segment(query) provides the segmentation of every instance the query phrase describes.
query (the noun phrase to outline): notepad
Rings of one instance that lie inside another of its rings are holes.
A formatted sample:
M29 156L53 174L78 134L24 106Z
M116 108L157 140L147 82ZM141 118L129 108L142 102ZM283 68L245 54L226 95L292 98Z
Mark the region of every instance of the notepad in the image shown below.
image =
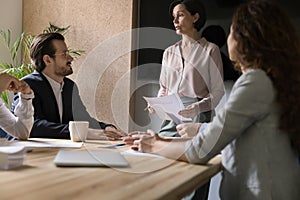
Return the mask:
M119 152L99 151L91 151L85 150L87 151L65 150L60 150L57 154L53 162L56 166L81 167L125 167L129 166L128 162Z
M26 155L26 148L24 147L16 147L4 146L0 146L0 169L6 170L11 169L13 169L19 167L23 165L23 162Z

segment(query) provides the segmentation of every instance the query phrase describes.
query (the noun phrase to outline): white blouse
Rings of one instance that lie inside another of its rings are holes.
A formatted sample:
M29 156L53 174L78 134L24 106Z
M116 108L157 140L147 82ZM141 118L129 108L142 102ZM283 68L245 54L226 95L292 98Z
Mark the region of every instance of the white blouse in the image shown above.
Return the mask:
M179 94L179 96L194 98L201 98L200 107L201 112L209 111L214 109L224 95L223 72L223 68L221 56L219 48L214 44L209 42L203 38L195 42L190 54L184 61L181 56L180 45L182 41L180 41L166 49L163 55L161 72L160 77L160 88L158 96L163 96L175 93Z
M13 115L5 105L2 99L0 99L0 127L4 130L9 134L17 138L22 140L26 140L28 138L33 125L34 120L33 115L34 113L34 109L32 105L32 100L34 97L34 95L33 90L31 94L23 94L19 93L19 102L16 107L15 110L15 114L16 116Z

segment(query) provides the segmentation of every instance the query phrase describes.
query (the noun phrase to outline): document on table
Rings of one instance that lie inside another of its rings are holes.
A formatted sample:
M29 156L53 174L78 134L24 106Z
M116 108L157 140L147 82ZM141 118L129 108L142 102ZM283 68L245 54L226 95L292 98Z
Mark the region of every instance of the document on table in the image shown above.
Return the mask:
M77 142L61 141L36 141L30 140L28 141L16 141L10 142L9 146L16 146L33 147L50 147L71 148L81 148L82 144L82 142L76 143Z
M175 124L180 124L184 122L182 121L191 121L191 119L189 118L185 118L178 114L179 111L185 108L178 94L174 94L170 95L161 97L144 97L144 98L150 106L154 109L156 113L161 119L166 120L171 120L175 122Z

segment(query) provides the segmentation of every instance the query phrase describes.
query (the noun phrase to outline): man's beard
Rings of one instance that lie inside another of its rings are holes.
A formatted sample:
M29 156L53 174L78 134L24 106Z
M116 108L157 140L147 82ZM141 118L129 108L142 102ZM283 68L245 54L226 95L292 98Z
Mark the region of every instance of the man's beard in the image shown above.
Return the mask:
M72 68L70 66L68 69L60 70L61 71L56 71L56 75L63 76L67 76L72 74L73 72Z

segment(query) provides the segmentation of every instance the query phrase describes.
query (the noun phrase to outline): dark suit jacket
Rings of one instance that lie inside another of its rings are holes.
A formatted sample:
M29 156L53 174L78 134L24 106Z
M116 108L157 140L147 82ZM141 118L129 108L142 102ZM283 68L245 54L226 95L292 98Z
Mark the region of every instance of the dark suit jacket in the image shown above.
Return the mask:
M35 96L33 100L34 112L34 124L31 132L29 137L48 138L54 138L69 139L70 137L68 126L69 121L89 121L89 128L99 128L103 129L107 126L113 126L113 125L100 122L90 116L82 102L76 84L71 80L67 78L64 78L64 84L62 94L63 107L63 111L62 122L60 122L60 118L59 114L58 107L54 93L50 84L44 75L36 71L32 72L34 73L27 75L22 79L27 82L34 92ZM18 95L15 95L12 110L13 111L18 102Z

